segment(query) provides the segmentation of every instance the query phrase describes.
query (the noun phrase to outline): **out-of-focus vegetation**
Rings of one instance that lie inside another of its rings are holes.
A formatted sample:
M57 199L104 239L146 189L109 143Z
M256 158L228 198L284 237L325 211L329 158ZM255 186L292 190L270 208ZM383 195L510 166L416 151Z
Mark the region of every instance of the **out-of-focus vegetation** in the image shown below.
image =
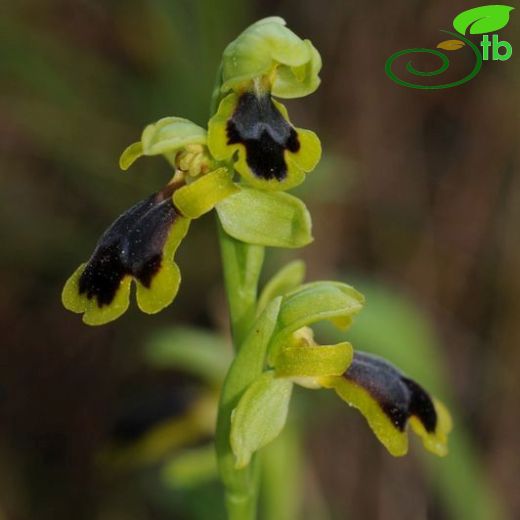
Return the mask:
M193 409L193 403L211 403L226 362L225 340L171 329L179 324L214 330L224 339L227 325L212 218L199 220L177 256L184 276L179 296L173 307L153 318L134 312L103 328L90 329L60 307L59 296L63 282L78 263L88 257L100 233L119 213L157 188L167 178L168 166L144 160L127 173L118 171L117 158L124 147L137 138L144 124L166 115L179 115L203 124L216 68L225 44L254 19L274 13L285 17L298 34L310 37L324 57L323 85L315 96L290 108L297 125L318 130L325 146L325 160L300 189L313 214L315 243L304 250L310 278L357 277L368 301L350 336L356 347L382 354L450 402L456 419L449 458L436 462L414 450L406 459L392 459L376 441L360 417L323 392L302 396L293 423L266 459L262 503L265 519L282 499L286 513L300 518L496 519L520 516L518 439L520 275L518 137L519 69L516 61L486 64L479 76L465 86L435 93L400 88L384 77L384 61L394 50L437 43L440 28L448 28L455 14L474 5L470 3L389 1L373 4L362 2L158 0L150 1L23 0L2 5L0 21L0 214L4 223L0 262L2 345L0 349L0 518L8 520L222 518L222 491L212 478L213 462L207 447L212 431L196 413L179 426L192 435L178 436L139 466L113 463L117 448L137 446L153 423L166 427ZM515 13L501 35L519 49ZM269 260L272 270L288 256L274 251ZM162 342L180 345L174 357ZM306 399L320 401L319 413ZM221 357L209 354L213 342ZM206 370L194 361L204 358Z

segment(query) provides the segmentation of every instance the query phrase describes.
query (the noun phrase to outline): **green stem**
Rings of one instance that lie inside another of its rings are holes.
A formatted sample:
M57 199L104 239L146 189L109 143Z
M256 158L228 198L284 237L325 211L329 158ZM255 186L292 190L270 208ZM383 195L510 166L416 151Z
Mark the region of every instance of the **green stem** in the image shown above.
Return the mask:
M256 313L258 281L263 264L265 247L247 244L235 240L224 232L219 221L218 226L225 286L228 301L234 348L238 350L246 337L254 319Z
M228 513L228 520L251 520L256 518L257 500L257 493L234 495L228 492L226 494L226 506Z
M229 309L232 332L233 344L237 354L227 374L222 391L219 407L215 441L220 475L225 488L228 516L230 520L254 520L256 515L259 481L257 465L254 460L246 468L236 469L230 443L231 415L242 394L249 385L262 371L268 342L272 331L269 327L257 327L251 331L255 319L256 311L258 282L264 258L264 248L240 242L227 235L218 223L224 279ZM279 302L265 310L262 317L278 312ZM259 339L259 330L265 333L266 340Z

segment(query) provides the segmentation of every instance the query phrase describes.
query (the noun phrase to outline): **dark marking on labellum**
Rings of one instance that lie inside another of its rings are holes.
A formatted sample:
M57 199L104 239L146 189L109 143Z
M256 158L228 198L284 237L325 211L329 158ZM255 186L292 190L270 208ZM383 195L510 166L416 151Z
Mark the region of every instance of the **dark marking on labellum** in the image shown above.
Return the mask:
M285 150L295 153L301 148L296 131L283 117L274 104L269 94L264 94L257 96L253 93L249 92L241 95L238 101L237 108L228 122L226 130L229 144L243 144L246 150L246 161L255 176L268 180L272 179L283 180L287 174L287 166L284 155Z
M171 190L168 188L151 196L135 205L120 216L102 235L79 280L79 294L86 294L88 299L95 298L99 307L111 304L123 278L127 275L133 276L146 287L150 287L153 278L160 269L163 259L163 249L169 232L178 214L172 203Z
M430 433L435 431L437 420L437 415L431 398L422 387L412 380L405 377L392 365L379 357L360 352L355 352L353 361L343 377L362 387L376 400L383 411L399 431L404 431L408 419L412 416L416 416Z
M402 381L408 388L411 394L410 399L409 412L411 416L417 416L423 424L427 432L431 433L435 431L437 420L437 416L433 402L427 392L419 385L414 381L408 378L402 377Z

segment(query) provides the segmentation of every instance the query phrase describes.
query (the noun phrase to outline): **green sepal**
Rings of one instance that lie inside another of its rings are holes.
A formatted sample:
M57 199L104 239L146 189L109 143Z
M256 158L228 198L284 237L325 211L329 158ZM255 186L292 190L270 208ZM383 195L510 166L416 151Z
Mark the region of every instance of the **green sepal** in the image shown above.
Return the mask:
M287 98L302 97L312 93L318 88L320 81L318 74L321 68L321 56L308 40L303 40L286 27L285 21L279 17L268 17L253 24L244 31L232 42L228 45L224 52L222 62L222 77L223 83L221 89L223 93L231 90L240 91L256 79L266 77L270 81L273 95Z
M239 192L228 197L219 203L216 207L220 221L226 233L236 239L247 243L272 247L295 248L305 246L313 240L311 233L311 217L304 203L299 199L289 194L281 192L265 192L243 186Z
M178 117L166 117L146 126L142 133L141 141L132 144L124 150L120 158L119 163L121 169L126 170L140 157L144 155L151 156L163 154L171 161L172 155L189 145L206 145L206 130L187 119Z
M339 376L345 372L352 361L353 357L353 350L351 344L347 342L343 342L335 345L317 345L288 347L281 349L274 363L276 376L285 378Z
M283 295L299 286L303 282L305 275L305 263L300 260L296 260L291 262L278 271L268 282L263 289L258 300L257 312L261 312L272 299L278 296L283 296Z
M206 132L203 128L187 119L178 117L165 117L156 122L145 127L143 131L141 139L143 146L143 153L146 155L155 155L170 152L174 152L188 145L199 144L206 144Z
M282 430L286 422L293 385L290 380L275 378L273 370L264 373L253 382L244 393L233 412L231 422L230 442L235 459L235 466L238 470L248 465L253 454L276 438Z
M265 364L265 359L266 353L276 327L281 303L281 298L275 298L255 320L248 334L234 359L225 381L223 393L223 399L231 401L238 399L252 381L263 372ZM251 374L251 379L247 380L244 378L244 374Z
M364 296L350 285L339 282L325 281L319 281L306 284L284 296L280 310L278 334L283 336L291 333L302 327L324 320L329 320L336 324L344 319L351 318L360 311L364 303Z
M281 298L273 299L263 312L255 321L249 333L243 342L229 370L222 390L216 432L216 440L219 468L225 486L237 494L245 493L248 488L248 480L249 476L247 470L235 471L235 459L230 444L231 423L230 419L232 412L237 406L241 397L254 380L261 375L265 365L265 358L267 349L275 329L280 306Z
M239 191L239 187L233 183L232 177L227 168L223 167L215 170L176 190L173 195L173 201L176 208L185 216L192 219L198 218L213 209L217 203L229 196Z

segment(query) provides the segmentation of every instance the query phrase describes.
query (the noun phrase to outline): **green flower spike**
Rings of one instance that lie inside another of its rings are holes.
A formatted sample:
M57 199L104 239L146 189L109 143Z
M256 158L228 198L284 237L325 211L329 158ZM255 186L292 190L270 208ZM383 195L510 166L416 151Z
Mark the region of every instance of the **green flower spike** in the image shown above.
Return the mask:
M438 456L444 456L448 453L447 446L447 436L452 427L450 414L442 403L428 394L423 388L414 381L406 377L388 362L378 357L358 351L354 355L352 363L343 375L334 377L319 377L316 382L321 386L334 389L339 396L350 405L358 409L365 417L369 425L379 440L393 456L404 456L408 450L408 440L406 429L408 422L412 429L421 439L425 448Z
M263 360L266 347L268 368L250 383L235 407L231 420L230 441L236 468L243 468L249 464L252 454L276 438L284 426L290 401L293 383L319 389L319 383L313 384L317 378L339 377L346 371L352 360L353 354L352 346L347 341L333 345L317 345L313 338L312 331L308 326L320 321L329 320L337 324L349 323L352 317L362 309L363 296L346 284L331 282L318 282L306 284L281 296L275 296L278 291L284 288L291 278L297 280L302 273L301 266L287 268L265 288L274 298L259 315L252 329L250 344L248 339L237 357L237 363L242 363L248 348L255 347L255 355ZM255 331L264 330L262 325L269 315L269 338L263 338Z
M317 282L303 285L294 290L284 290L300 283L303 277L302 265L295 263L282 270L267 285L260 299L265 309L269 298L280 298L279 293L283 293L268 349L268 369L248 389L239 402L232 419L231 443L237 467L242 467L248 464L252 454L275 438L284 426L293 383L310 389L331 388L345 401L363 414L377 437L393 456L405 455L409 447L406 428L409 424L414 432L421 438L426 449L439 456L447 455L447 437L452 425L449 413L441 402L432 397L414 381L406 377L388 362L370 354L354 352L350 343L344 342L333 345L319 345L314 339L313 332L309 325L326 319L340 326L348 327L353 318L362 307L363 297L349 285L332 282Z
M305 96L315 91L320 83L318 74L321 67L321 58L309 40L302 40L286 27L283 19L274 17L259 21L251 26L225 49L222 65L221 88L216 97L221 100L216 113L208 124L208 146L215 159L222 161L233 161L235 170L254 187L271 190L287 190L304 181L305 173L313 170L321 158L321 143L314 132L293 127L284 106L271 97L293 98Z

